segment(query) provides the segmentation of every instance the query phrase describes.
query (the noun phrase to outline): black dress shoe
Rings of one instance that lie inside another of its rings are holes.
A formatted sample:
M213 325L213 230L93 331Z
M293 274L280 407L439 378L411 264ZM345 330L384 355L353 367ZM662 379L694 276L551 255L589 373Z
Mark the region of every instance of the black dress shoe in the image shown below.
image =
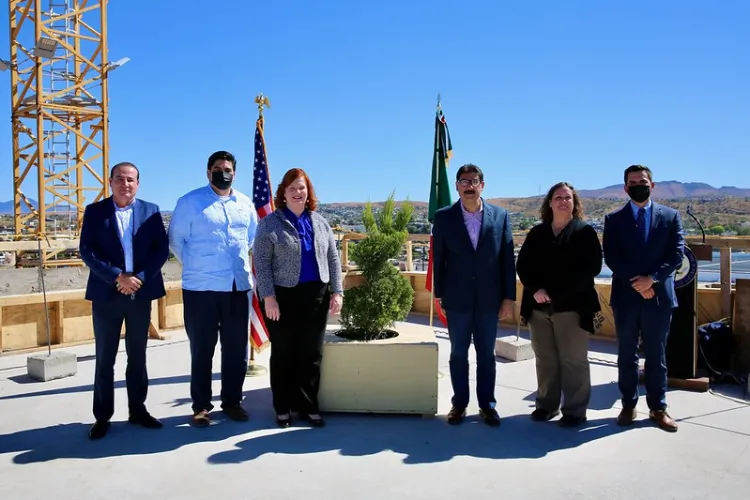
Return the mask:
M291 423L291 417L290 413L286 413L288 414L277 414L276 421L277 425L282 428L286 428L290 427Z
M162 423L154 417L147 413L144 414L132 415L128 418L128 422L132 424L139 425L146 428L153 429L158 429L163 427Z
M559 420L559 425L563 427L576 427L584 423L587 419L585 416L577 417L569 415L565 415Z
M233 421L244 422L249 420L249 414L239 405L234 406L228 406L222 407L223 412Z
M96 421L90 429L89 434L90 439L97 440L103 438L107 433L111 425L109 421Z
M465 408L457 407L453 407L448 414L447 418L447 422L451 425L455 425L461 423L466 414Z
M541 408L536 408L531 414L531 419L535 421L548 421L555 417L559 414L559 411L550 412L546 410Z
M491 426L496 427L501 425L501 421L499 416L497 412L494 408L488 408L486 409L480 409L479 414L486 424Z
M311 426L316 427L321 427L325 426L325 422L319 414L314 413L312 414L306 414L300 415L300 418L307 421Z

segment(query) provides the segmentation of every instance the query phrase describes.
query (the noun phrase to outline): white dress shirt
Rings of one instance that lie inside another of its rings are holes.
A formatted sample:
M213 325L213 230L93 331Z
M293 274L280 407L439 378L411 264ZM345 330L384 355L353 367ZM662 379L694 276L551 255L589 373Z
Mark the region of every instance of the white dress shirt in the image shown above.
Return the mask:
M124 253L125 257L125 272L133 273L133 242L134 228L133 217L135 198L131 203L125 207L118 207L115 203L115 212L118 228L118 232Z

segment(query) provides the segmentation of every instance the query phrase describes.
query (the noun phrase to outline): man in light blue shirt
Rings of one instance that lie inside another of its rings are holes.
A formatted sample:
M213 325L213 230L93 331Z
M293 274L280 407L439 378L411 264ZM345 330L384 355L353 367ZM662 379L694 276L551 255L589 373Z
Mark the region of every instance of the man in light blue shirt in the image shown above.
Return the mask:
M182 265L182 283L185 327L191 344L191 392L193 415L192 425L203 427L210 424L209 413L212 409L212 362L217 339L221 340L222 409L231 420L246 421L249 414L240 406L247 365L247 354L249 311L249 292L253 287L249 252L253 246L258 220L252 200L232 187L236 170L236 160L230 152L218 151L209 156L207 167L208 185L191 191L179 199L173 213L169 229L170 248Z

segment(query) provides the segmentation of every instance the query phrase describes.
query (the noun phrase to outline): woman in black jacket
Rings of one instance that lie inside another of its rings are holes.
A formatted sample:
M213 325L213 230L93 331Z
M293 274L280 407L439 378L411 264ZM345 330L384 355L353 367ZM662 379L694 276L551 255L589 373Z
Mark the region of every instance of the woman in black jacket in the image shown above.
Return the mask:
M542 222L530 230L518 255L517 272L523 287L521 317L530 327L532 347L535 353L538 385L536 407L531 417L538 421L550 420L560 413L561 395L564 399L560 424L564 426L576 426L585 421L591 392L590 371L588 359L588 337L594 330L594 317L601 308L593 281L602 269L602 250L596 231L582 220L583 212L579 196L570 184L561 182L549 189L540 209Z

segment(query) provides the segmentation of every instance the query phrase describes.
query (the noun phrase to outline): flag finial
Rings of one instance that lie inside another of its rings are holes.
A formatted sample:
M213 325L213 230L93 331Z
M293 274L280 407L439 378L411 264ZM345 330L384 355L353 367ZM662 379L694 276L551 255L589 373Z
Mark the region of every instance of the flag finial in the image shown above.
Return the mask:
M441 97L440 93L438 93L437 98L437 104L436 109L439 113L441 110Z
M263 116L264 106L270 108L270 102L267 96L265 96L261 93L256 96L254 101L258 106L258 110L259 116Z

